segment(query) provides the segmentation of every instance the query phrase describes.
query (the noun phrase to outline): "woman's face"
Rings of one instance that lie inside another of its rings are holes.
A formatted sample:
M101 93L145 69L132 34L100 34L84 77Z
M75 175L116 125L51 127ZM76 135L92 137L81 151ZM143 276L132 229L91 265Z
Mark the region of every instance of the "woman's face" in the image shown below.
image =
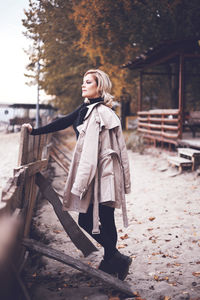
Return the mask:
M82 91L82 97L87 98L96 98L100 96L97 89L97 84L95 78L92 74L88 74L83 78Z

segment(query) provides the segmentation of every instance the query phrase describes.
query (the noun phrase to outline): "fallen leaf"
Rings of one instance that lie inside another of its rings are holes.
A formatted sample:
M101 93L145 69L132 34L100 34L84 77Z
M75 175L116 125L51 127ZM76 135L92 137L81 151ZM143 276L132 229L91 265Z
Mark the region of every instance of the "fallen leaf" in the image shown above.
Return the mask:
M196 277L200 277L200 272L193 272L192 275Z
M159 281L159 277L156 275L154 275L154 280Z
M33 276L31 277L35 277L34 278L37 276L37 273L35 273L31 275Z
M155 220L155 217L149 217L150 222L151 221Z
M174 266L181 266L181 264L179 263L175 263Z
M119 237L123 240L129 238L128 234L124 234L126 235Z
M146 230L151 231L153 230L153 228L149 228Z
M116 248L120 249L124 248L128 246L127 244L123 244L121 245L120 245Z
M197 189L197 186L191 186L191 189Z
M152 256L159 255L161 253L154 253L153 251Z
M169 277L167 276L164 278L167 282L169 279Z
M63 232L60 230L53 230L54 233L58 233L56 234Z
M172 282L168 284L171 286L177 286L177 283L176 282Z
M168 296L166 296L165 295L164 300L170 300L172 298Z

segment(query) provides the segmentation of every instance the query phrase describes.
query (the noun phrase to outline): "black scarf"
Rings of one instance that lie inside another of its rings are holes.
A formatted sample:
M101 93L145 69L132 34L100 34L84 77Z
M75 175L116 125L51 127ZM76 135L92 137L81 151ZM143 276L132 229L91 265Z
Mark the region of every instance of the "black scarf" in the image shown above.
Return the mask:
M81 125L83 122L88 110L88 107L86 106L99 102L104 101L103 98L99 97L97 98L95 98L87 99L91 102L89 103L83 103L80 107L80 109L77 117L73 125L73 127L75 131L77 137L78 139L79 133L77 129L77 126Z
M88 107L87 106L95 103L103 101L103 98L99 97L97 98L95 98L87 99L91 102L89 103L84 103L79 112L78 120L77 124L78 123L77 125L79 125L83 123L85 117L88 110Z

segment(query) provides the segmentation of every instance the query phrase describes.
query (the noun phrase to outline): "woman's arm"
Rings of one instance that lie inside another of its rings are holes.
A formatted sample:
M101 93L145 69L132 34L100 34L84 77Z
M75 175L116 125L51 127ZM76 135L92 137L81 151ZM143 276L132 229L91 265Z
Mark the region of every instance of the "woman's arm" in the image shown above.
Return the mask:
M45 134L57 131L62 130L72 125L74 121L77 117L80 109L82 105L76 109L76 110L69 114L64 117L58 119L44 126L34 129L30 124L26 124L27 127L31 135L36 135Z

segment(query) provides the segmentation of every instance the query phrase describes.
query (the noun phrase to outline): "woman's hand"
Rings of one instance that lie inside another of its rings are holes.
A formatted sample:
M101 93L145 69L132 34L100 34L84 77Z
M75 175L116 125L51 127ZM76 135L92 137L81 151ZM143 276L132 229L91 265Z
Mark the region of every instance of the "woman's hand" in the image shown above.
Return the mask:
M31 133L33 128L32 129L32 125L28 123L24 123L22 126L27 128L29 133Z

